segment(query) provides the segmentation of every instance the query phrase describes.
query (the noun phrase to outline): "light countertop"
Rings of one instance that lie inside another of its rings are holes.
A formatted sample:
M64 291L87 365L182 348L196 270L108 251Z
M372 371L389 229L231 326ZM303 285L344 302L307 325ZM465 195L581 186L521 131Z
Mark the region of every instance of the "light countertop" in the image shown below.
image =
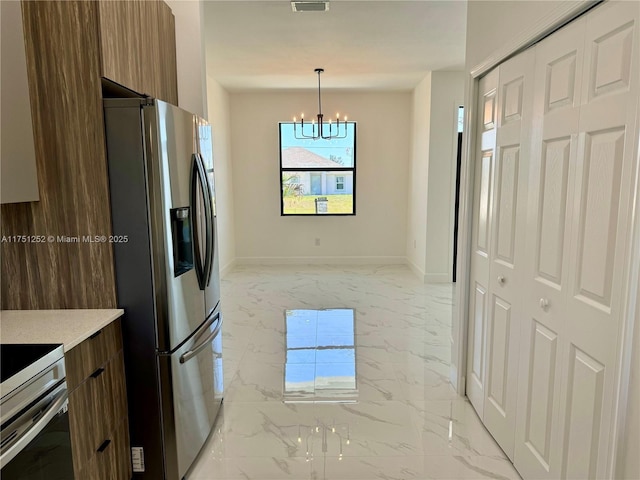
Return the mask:
M121 309L67 309L63 310L5 310L0 312L0 343L60 343L64 345L65 352L82 342L94 333L112 322L125 312Z

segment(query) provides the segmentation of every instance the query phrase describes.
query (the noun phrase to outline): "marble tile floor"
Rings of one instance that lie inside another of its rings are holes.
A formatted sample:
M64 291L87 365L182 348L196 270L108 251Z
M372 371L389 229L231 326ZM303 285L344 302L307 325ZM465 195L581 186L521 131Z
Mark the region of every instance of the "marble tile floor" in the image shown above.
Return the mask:
M308 480L519 479L519 475L481 423L467 400L456 395L448 381L450 353L452 285L424 285L405 266L240 266L226 276L222 284L224 331L225 400L214 431L187 480Z

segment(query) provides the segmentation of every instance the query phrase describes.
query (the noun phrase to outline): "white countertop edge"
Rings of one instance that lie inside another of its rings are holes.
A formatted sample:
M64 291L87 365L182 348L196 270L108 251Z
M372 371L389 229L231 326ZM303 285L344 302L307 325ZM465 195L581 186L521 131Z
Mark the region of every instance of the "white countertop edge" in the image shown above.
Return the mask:
M124 314L124 309L64 309L62 310L4 310L0 312L0 343L58 343L63 344L65 353L99 330L105 327Z

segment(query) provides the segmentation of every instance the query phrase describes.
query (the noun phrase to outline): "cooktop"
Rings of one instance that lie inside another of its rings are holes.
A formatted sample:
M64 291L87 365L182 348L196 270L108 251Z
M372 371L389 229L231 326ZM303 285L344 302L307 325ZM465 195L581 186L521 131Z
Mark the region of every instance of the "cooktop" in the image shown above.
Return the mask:
M3 383L26 369L32 370L29 367L38 365L38 363L47 363L41 367L44 368L58 360L64 356L62 345L58 344L0 344L0 383Z

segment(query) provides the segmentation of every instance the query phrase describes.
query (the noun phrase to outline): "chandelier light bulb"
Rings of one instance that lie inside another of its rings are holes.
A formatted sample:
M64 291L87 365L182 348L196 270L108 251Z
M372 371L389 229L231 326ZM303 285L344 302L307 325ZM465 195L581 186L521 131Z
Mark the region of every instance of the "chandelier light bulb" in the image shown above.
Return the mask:
M336 115L337 120L338 119L340 118L340 114L338 112Z
M351 439L347 438L346 443L348 446L350 444L350 440Z
M301 113L301 118L303 121L304 117L304 113Z
M293 122L296 123L297 119L295 115L293 118Z
M347 116L344 117L344 122L348 121L347 120Z
M297 443L302 443L302 438L300 437L298 437L297 441L299 442Z

